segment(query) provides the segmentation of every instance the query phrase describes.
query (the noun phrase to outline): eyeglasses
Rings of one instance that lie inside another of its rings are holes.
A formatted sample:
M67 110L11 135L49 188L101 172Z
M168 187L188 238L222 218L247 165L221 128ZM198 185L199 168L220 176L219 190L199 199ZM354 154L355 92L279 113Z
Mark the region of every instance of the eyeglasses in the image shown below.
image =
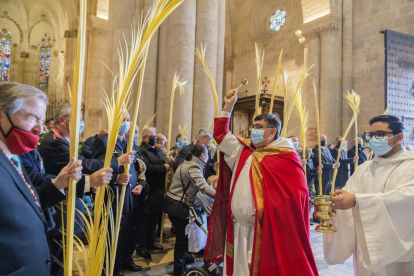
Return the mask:
M374 137L378 139L384 138L387 134L395 134L392 132L379 131L372 133L373 132L369 132L366 136L367 139L370 140Z
M252 125L249 127L249 131L252 131L254 129L271 129L275 127L263 126L258 124L256 125Z

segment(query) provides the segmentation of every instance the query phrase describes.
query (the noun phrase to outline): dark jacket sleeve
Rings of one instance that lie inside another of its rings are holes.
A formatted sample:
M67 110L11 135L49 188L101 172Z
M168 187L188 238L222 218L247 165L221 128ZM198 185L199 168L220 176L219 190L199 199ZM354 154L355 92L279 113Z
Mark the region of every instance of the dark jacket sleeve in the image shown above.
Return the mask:
M167 172L166 167L163 165L152 164L149 159L147 153L148 155L147 151L143 151L142 154L143 160L146 165L146 174L153 174L151 175L160 174L166 174Z
M174 171L178 169L177 168L185 161L185 158L188 152L187 153L187 149L186 147L182 147L179 153L179 155L174 162L173 167Z
M36 190L39 196L39 198L43 210L52 207L66 198L65 195L52 184L52 179L48 178L41 184L37 186L36 185Z
M342 158L340 157L339 161L341 165L353 164L354 162L352 158ZM334 149L333 149L331 153L332 153L333 158L336 160L340 151L338 150L340 149L336 148Z
M94 136L87 138L86 140L83 144L81 150L81 154L86 158L92 158L92 152L95 140L96 140L96 137Z
M323 170L332 170L334 164L330 162L329 162L323 158L323 154L322 153L322 158L321 162L323 166ZM319 158L318 149L316 148L314 148L314 162L315 166L318 166L319 164Z

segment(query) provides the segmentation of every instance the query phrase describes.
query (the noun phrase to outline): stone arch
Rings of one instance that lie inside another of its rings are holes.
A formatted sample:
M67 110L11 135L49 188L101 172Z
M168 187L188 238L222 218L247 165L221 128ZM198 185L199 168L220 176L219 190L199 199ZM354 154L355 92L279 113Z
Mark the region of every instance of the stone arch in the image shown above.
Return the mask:
M52 23L48 20L46 19L45 15L42 15L40 20L39 20L33 24L28 33L28 41L29 45L31 44L30 37L31 39L32 32L35 27L39 24L43 23L47 24L50 28L51 31L53 35L52 34L53 39L55 36L55 32Z
M3 18L4 18L12 22L17 28L19 32L20 38L20 43L24 42L23 41L23 32L21 27L14 19L9 16L7 11L4 11L3 14L4 15L0 15L0 19Z

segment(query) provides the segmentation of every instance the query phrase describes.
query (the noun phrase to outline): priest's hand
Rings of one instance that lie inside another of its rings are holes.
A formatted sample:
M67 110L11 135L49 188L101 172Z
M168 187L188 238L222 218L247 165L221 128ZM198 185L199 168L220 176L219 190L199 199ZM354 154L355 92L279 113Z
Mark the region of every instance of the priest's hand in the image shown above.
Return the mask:
M335 189L335 194L332 198L332 202L333 202L332 206L334 210L347 210L353 208L355 205L355 195L346 191L337 189L336 191Z
M234 89L227 92L224 98L224 104L223 111L228 112L232 112L234 104L236 103L237 99L237 90Z

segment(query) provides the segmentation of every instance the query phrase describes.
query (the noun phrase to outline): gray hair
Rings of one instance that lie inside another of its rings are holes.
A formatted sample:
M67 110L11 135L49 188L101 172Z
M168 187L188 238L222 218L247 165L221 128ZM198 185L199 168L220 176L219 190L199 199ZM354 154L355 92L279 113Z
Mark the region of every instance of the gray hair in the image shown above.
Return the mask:
M208 138L210 141L214 139L213 138L211 134L207 132L202 132L197 136L197 140L200 141L206 138Z
M60 106L56 109L54 116L54 120L56 124L59 122L59 118L60 116L65 117L69 117L71 113L71 105L69 104L64 104Z
M144 127L142 134L142 138L146 138L147 137L147 133L150 132L154 132L156 135L156 128L154 127L146 127L145 129Z
M360 137L357 138L358 142L361 141L361 143L363 143L363 139ZM355 139L354 138L354 140L355 140Z
M46 94L42 91L32 86L27 85L18 83L8 83L4 82L0 84L0 107L6 114L12 115L21 110L26 104L28 100L33 99L38 99L43 101L48 106L48 100Z

